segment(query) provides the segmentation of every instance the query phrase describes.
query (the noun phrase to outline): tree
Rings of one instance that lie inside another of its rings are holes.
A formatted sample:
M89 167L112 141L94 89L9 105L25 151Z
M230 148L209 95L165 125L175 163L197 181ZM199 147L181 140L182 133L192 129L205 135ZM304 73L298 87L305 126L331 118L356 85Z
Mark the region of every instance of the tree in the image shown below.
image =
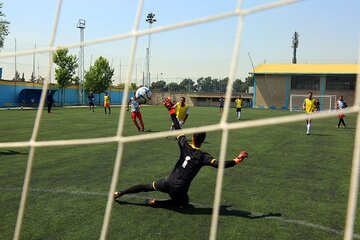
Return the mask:
M171 92L175 92L179 91L179 86L178 84L174 82L175 83L170 83L166 85L166 88L169 89L167 90Z
M60 48L56 50L56 51L53 55L53 62L58 66L55 70L55 79L57 82L61 90L61 105L62 105L64 98L64 88L65 88L72 84L76 79L75 75L75 71L78 66L77 61L77 59L75 55L68 55L68 51L69 52L67 48Z
M22 76L20 80L21 82L25 82L24 72L23 74L22 72Z
M229 78L227 77L221 80L219 80L219 92L224 92L222 93L226 92L228 82Z
M218 80L216 79L211 79L211 77L208 77L204 78L199 78L197 81L197 83L198 91L207 92L214 92L218 91Z
M152 82L151 86L151 90L160 91L160 92L165 90L166 82L163 80L159 80L161 81L153 82Z
M242 88L242 84L243 84L241 80L240 79L236 79L233 84L233 88L234 92L241 92Z
M112 78L114 73L114 69L111 68L107 59L100 56L90 68L85 74L85 78L84 87L86 90L90 92L90 91L98 94L104 92L111 86L112 82ZM99 99L99 105L100 103L100 97Z
M132 83L131 82L130 87L132 90L136 90L138 87L136 83Z
M116 86L119 88L124 89L125 87L125 83L120 83Z
M43 84L45 80L45 78L40 76L38 76L35 80L36 84L37 83Z
M194 92L194 86L195 82L191 79L187 78L188 79L183 79L181 83L180 81L179 87L181 91Z
M245 84L247 87L255 85L254 84L254 80L253 76L248 76L247 78L246 76L245 83Z
M15 75L13 79L11 80L14 81L20 81L21 80L20 75L20 74L16 69L15 74Z
M34 73L33 71L30 78L30 82L34 83L36 78L35 77Z
M9 33L9 26L10 22L7 21L2 18L3 17L5 17L5 15L2 11L3 3L0 3L0 48L2 48L4 43L5 38Z

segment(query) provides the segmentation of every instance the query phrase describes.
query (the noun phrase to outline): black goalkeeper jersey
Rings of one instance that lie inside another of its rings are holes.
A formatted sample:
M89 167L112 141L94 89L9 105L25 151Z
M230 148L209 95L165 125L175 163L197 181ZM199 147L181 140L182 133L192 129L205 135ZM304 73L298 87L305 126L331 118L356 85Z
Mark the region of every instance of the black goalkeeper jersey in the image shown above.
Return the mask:
M186 138L183 134L177 137L180 150L180 156L173 170L168 178L169 183L175 186L180 187L189 187L191 182L196 175L203 166L211 166L211 162L215 159L209 154L200 150L200 149L193 146L188 143Z
M203 166L211 166L217 168L219 163L208 153L201 151L201 149L191 145L188 143L186 138L183 134L177 137L180 150L180 155L179 159L176 164L169 177L167 177L167 181L174 187L187 189L190 185L192 180ZM181 129L175 114L173 112L170 116L174 124L175 129ZM232 167L236 165L236 161L233 160L229 161L225 161L224 168Z

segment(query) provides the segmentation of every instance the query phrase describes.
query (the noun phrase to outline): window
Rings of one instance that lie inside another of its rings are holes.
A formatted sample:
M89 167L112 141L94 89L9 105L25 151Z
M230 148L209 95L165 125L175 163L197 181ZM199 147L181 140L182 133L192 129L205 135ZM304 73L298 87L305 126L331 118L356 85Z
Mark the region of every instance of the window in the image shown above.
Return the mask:
M326 79L326 90L355 90L356 79L356 75L334 75L332 76L327 76Z
M291 78L291 89L308 90L319 90L320 88L320 76L302 75L292 75Z

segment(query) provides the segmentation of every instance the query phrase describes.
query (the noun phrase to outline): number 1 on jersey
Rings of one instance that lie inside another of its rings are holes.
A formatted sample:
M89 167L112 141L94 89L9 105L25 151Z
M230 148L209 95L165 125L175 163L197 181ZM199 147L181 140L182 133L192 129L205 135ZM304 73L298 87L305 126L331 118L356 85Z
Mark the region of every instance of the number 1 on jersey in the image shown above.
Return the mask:
M190 156L187 156L186 155L185 160L182 165L183 168L185 168L188 162L191 158Z

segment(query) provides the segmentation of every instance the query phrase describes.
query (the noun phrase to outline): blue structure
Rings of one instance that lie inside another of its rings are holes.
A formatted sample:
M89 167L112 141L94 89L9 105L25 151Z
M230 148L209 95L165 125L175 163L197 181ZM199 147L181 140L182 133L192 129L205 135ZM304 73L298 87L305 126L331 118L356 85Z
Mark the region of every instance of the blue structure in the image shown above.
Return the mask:
M32 106L38 106L42 90L42 85L33 83L25 82L17 82L0 80L0 107L5 107ZM72 86L68 88L62 90L56 87L56 85L50 85L49 88L53 93L54 103L55 106L60 106L61 102L61 94L63 94L63 99L62 106L71 105L79 105L79 97L78 90L77 86ZM111 104L121 104L123 95L123 90L116 88L112 88L107 91L111 99ZM99 94L94 94L95 98L95 105L103 104L103 100L104 92ZM90 94L86 92L84 93L85 99L85 106L87 103L87 96ZM133 96L133 92L129 92L129 97Z
M29 106L33 107L38 106L40 101L42 90L40 89L24 89L20 91L19 96L19 102L21 105L22 106Z

